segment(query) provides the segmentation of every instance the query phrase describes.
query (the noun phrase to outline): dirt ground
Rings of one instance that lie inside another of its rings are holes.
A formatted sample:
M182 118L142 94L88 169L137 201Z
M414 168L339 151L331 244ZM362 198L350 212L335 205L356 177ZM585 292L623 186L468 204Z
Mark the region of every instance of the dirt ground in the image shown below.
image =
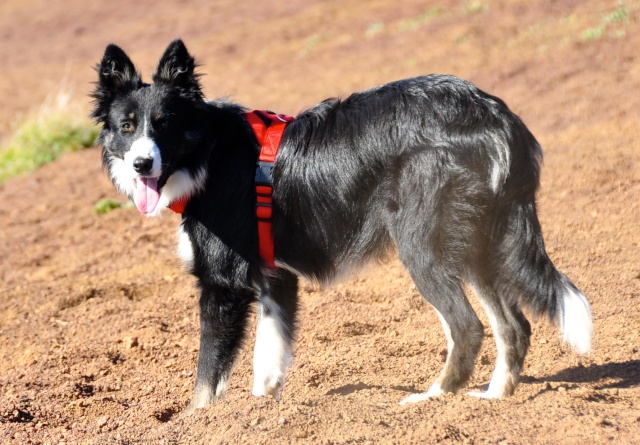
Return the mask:
M502 401L477 400L464 394L448 395L408 407L397 403L411 392L424 391L440 371L446 352L445 339L434 311L423 302L397 259L369 268L347 282L322 290L303 282L299 338L281 402L251 396L253 337L249 338L225 398L185 419L177 418L191 396L198 348L197 292L193 279L182 272L175 255L177 216L168 213L161 219L145 219L132 207L97 216L91 209L100 198L124 199L116 195L101 168L98 148L71 154L35 172L0 185L0 365L0 443L23 444L271 444L275 443L372 444L444 443L541 444L640 443L640 108L640 5L637 1L563 0L441 1L430 7L420 0L394 0L253 2L189 0L172 2L6 0L0 4L0 138L7 137L18 122L60 91L69 92L85 114L95 66L108 42L120 43L147 76L170 40L179 35L201 62L204 88L209 97L228 96L249 106L293 114L329 96L337 96L399 78L435 72L455 74L502 98L521 116L546 149L539 203L546 243L552 259L591 299L594 321L593 352L579 357L562 344L556 329L543 320L534 324L531 348L516 395ZM488 384L496 353L490 328L468 390ZM472 300L486 327L486 316Z

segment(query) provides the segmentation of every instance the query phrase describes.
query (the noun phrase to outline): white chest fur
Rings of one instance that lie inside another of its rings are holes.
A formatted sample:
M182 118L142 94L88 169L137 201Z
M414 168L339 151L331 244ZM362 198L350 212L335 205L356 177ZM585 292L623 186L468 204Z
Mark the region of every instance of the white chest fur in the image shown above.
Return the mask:
M178 243L177 250L177 254L182 262L184 267L188 269L191 269L193 265L194 259L193 249L191 241L188 234L184 229L182 225L179 225L177 232Z

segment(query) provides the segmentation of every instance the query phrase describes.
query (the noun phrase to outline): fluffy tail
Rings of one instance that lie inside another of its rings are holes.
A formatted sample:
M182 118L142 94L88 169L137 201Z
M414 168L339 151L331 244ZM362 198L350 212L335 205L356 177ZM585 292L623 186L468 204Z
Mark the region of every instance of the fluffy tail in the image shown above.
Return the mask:
M562 309L559 316L560 326L563 336L563 340L579 353L584 354L588 353L591 348L592 326L592 318L589 303L587 299L565 276L558 272L567 282L566 286L560 302Z
M504 291L513 292L520 296L521 303L538 315L546 315L553 321L558 323L564 341L580 354L588 353L591 347L592 327L592 318L588 300L564 274L556 269L546 252L539 223L536 215L535 202L509 210L508 223L501 245L501 258L503 262L503 270L506 274L501 281L511 288Z

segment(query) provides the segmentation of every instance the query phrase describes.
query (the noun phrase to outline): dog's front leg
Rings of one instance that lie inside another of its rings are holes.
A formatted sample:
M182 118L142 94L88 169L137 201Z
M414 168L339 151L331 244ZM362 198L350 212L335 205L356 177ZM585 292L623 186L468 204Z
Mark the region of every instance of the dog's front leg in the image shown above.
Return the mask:
M201 326L200 341L200 346L193 399L182 415L189 415L196 409L204 407L225 394L234 366L236 357L244 336L250 305L255 298L253 293L245 289L241 290L201 283L200 308L200 322Z
M294 274L281 269L269 278L268 288L263 290L258 303L256 337L254 353L254 380L252 394L256 396L265 396L272 395L277 401L280 397L280 391L284 384L285 375L292 358L292 345L295 333L295 326L297 305L297 278Z

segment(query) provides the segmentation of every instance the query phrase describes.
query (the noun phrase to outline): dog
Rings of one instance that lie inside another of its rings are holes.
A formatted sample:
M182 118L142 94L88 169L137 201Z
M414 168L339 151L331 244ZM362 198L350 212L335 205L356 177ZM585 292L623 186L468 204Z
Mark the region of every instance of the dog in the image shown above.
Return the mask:
M400 403L412 403L461 389L470 378L485 331L464 293L464 284L470 286L488 316L497 346L497 362L486 391L469 393L482 398L504 398L514 393L530 342L531 327L521 308L557 323L564 339L578 354L590 351L592 323L589 301L565 275L556 269L546 253L535 204L543 152L533 135L503 101L452 75L431 75L398 81L350 95L344 99L329 99L299 114L284 130L272 172L272 237L274 244L274 265L267 264L259 252L255 183L260 146L243 107L225 100L205 101L195 60L180 39L171 42L161 57L151 84L145 83L124 50L109 44L97 68L98 78L94 91L92 117L102 126L97 142L102 148L102 162L116 188L133 200L140 212L154 217L180 199L187 197L180 224L178 254L198 282L201 331L199 355L193 397L184 414L206 406L225 394L253 306L257 304L257 335L255 344L253 395L279 398L295 339L299 276L323 284L395 250L423 298L436 310L448 341L448 354L441 373L425 393L411 394Z

